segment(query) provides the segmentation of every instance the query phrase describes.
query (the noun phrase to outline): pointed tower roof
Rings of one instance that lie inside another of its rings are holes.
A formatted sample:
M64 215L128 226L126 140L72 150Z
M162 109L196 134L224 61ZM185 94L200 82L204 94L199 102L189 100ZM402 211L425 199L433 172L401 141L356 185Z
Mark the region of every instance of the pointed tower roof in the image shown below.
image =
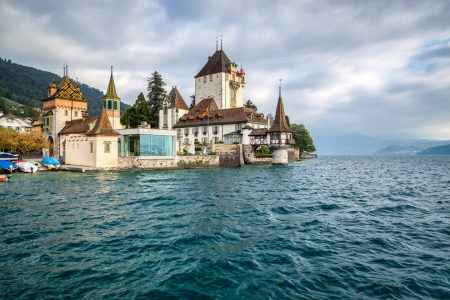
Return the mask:
M273 125L267 132L271 132L275 133L280 132L294 132L287 124L284 110L284 106L283 104L281 94L278 99L278 101L275 118Z
M85 134L87 135L119 135L112 127L110 123L109 119L103 106L102 111L97 120L96 123L92 129Z
M57 98L87 102L88 102L88 100L84 98L73 84L69 77L65 75L56 87L57 91L52 95L48 97L43 99L44 102L50 100ZM52 81L52 86L50 87L53 87L53 83Z
M58 88L54 79L54 77L51 83L48 88Z
M112 68L111 66L111 75L107 90L106 95L103 97L107 97L120 98L117 95L114 81L113 77Z
M208 61L201 70L195 77L195 78L207 75L223 72L230 73L227 67L227 64L231 61L227 56L223 50L217 50L212 57L208 59Z
M171 107L181 108L184 109L189 110L189 108L186 104L184 100L181 95L177 89L176 85L171 91L169 94L171 101Z

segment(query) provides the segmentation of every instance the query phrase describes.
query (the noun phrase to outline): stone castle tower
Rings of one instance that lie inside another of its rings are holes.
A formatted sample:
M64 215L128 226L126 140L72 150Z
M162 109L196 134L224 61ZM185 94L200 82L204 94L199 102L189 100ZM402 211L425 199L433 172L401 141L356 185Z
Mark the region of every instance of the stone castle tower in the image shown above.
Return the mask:
M230 60L222 49L220 50L216 50L212 57L209 57L207 62L201 70L195 77L195 102L196 106L202 99L213 98L215 101L218 109L224 109L236 107L243 107L243 90L245 86L245 73L242 69L238 71L238 65Z
M121 99L117 95L114 81L113 76L113 67L111 67L111 75L107 90L105 96L101 99L103 99L103 105L106 111L106 113L113 129L121 129L125 127L120 123L120 103Z

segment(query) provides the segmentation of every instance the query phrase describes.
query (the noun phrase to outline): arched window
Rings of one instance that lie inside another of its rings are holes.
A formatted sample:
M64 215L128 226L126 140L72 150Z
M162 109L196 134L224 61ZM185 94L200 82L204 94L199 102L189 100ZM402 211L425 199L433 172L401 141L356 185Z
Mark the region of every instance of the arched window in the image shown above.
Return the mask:
M112 109L112 101L110 100L108 100L108 109Z
M118 108L117 101L114 101L114 110L117 110Z

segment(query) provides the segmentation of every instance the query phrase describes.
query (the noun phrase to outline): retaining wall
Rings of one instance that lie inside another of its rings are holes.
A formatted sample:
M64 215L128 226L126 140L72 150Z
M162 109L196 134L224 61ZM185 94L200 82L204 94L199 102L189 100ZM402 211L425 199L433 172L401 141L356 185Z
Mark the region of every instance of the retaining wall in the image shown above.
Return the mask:
M116 170L132 170L139 169L143 170L166 169L180 169L197 168L219 167L219 157L216 155L187 155L185 156L178 156L174 159L140 159L137 157L119 157L119 166Z

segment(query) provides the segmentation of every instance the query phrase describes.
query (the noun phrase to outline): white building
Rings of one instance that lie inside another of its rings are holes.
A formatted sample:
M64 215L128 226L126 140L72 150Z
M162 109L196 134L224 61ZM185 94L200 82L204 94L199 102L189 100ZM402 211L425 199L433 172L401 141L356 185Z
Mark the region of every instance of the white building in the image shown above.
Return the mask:
M19 117L11 114L8 114L0 116L0 127L13 129L20 132L27 132L29 133L32 127L32 126Z
M188 113L189 109L181 95L175 85L171 91L165 98L163 102L162 108L159 113L160 117L158 127L160 129L168 130L172 130L174 125L178 122L179 118L187 113Z

